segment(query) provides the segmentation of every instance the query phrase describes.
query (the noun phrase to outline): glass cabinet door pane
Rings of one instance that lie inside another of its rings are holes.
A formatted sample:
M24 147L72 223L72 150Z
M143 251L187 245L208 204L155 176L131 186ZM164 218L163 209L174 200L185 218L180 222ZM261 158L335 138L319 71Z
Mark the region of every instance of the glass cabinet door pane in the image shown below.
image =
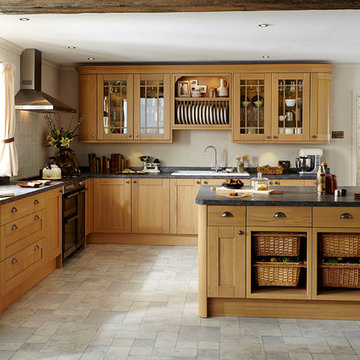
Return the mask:
M104 80L104 90L103 88L104 96L104 114L103 118L104 134L127 134L128 129L127 106L127 80Z
M265 98L264 94L265 88L265 81L261 79L257 80L240 80L240 134L264 134L265 130L265 121L264 106Z
M303 134L303 79L286 80L280 79L278 83L278 100L279 98L278 107L278 134Z
M140 134L164 134L164 84L163 80L140 80Z

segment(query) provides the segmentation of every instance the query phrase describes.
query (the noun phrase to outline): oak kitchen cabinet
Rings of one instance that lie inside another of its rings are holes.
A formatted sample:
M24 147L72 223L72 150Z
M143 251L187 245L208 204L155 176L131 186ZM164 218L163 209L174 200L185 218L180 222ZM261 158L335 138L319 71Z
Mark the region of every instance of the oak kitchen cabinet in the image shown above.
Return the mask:
M4 309L57 267L61 266L62 233L61 220L62 198L59 187L48 191L0 205L1 219L1 234L0 261L1 274L0 278L1 298L1 309Z
M117 73L79 74L79 118L83 117L79 132L79 140L85 142L171 142L170 120L169 116L170 108L170 75L165 73L155 74L126 73Z

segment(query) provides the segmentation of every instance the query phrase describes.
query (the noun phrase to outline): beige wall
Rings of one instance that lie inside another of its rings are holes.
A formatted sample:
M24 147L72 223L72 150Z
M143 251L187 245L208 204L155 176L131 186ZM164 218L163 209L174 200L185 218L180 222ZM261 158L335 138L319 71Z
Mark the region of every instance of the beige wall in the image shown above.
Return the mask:
M43 115L37 113L22 111L16 111L16 122L15 143L19 159L19 167L18 178L33 176L38 174L40 169L42 169L46 163L48 157L55 152L51 149L45 146L45 140L48 129L47 125L43 118ZM15 80L15 95L20 87L20 56L22 49L0 38L0 61L12 63L16 65ZM59 70L57 66L45 60L42 67L42 90L53 96L58 96L58 84Z
M278 160L291 160L291 164L295 167L295 160L301 145L263 145L235 144L231 142L231 131L187 131L174 131L174 144L159 144L155 145L149 144L79 144L77 152L81 165L87 165L87 153L94 152L99 155L108 155L114 151L136 160L131 162L132 165L140 165L137 154L142 153L159 158L163 165L174 166L210 166L214 160L211 151L204 158L203 151L207 145L212 144L217 147L220 159L224 165L235 166L235 155L249 154L251 165L264 164L276 165ZM360 64L337 64L333 73L332 96L332 130L344 130L346 138L334 140L328 145L320 145L324 152L323 161L327 161L332 171L337 175L339 186L350 185L352 172L355 167L351 162L352 140L352 89L360 89ZM63 100L67 100L71 105L76 106L77 93L76 72L67 69L61 72L61 89L66 89Z

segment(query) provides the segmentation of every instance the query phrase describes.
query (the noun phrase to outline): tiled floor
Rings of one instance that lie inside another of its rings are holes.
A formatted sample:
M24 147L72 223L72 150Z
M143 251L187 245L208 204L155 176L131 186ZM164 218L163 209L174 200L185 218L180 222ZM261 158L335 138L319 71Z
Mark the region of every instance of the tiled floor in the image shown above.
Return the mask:
M181 247L92 245L66 262L63 269L55 271L4 312L0 319L0 359L27 360L37 359L86 360L117 359L241 359L246 360L265 359L280 360L284 359L299 360L351 360L360 359L360 322L310 320L249 318L220 318L200 319L197 315L197 249L193 247Z

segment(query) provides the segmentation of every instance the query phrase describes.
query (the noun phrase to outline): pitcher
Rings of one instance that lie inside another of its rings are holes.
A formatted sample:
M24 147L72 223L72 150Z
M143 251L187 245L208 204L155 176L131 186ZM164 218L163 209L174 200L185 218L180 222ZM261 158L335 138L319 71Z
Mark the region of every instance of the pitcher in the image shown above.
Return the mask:
M229 92L228 91L228 83L226 79L220 79L220 86L217 90L219 98L220 97L228 97Z

